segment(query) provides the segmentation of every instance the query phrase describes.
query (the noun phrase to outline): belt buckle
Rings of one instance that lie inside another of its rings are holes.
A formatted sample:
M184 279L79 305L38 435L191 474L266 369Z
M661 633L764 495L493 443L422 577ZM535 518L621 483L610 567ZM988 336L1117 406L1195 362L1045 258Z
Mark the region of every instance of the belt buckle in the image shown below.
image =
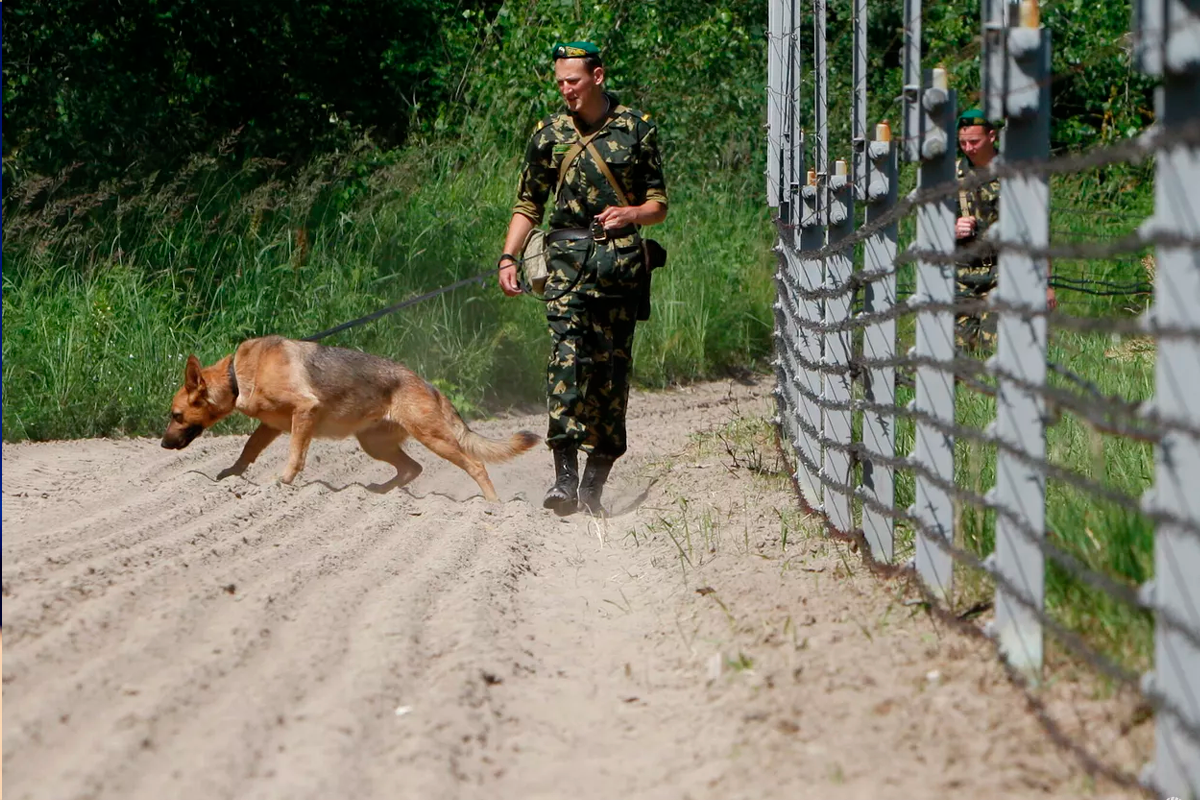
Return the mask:
M608 241L608 234L603 224L599 220L594 218L591 223L590 229L591 231L593 241L597 243L604 243Z

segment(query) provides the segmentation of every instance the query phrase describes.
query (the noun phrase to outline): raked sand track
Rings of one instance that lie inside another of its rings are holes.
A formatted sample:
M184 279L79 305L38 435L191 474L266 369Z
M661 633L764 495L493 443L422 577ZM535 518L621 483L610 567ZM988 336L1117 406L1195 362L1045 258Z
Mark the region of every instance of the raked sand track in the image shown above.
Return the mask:
M490 469L503 503L487 504L466 474L410 444L426 471L408 487L381 494L370 490L390 472L348 442L317 442L295 487L276 485L287 439L278 440L242 478L213 479L239 452L245 437L206 435L182 452L162 450L154 440L90 441L3 446L3 777L9 800L63 798L322 798L596 798L987 798L1133 795L1087 777L1073 758L1054 748L984 645L944 628L905 600L906 588L866 574L854 553L794 523L785 549L778 510L795 508L784 483L757 475L753 461L774 467L776 454L727 453L719 438L695 436L769 413L769 386L725 382L633 397L630 454L615 471L607 502L617 514L602 524L580 516L560 520L539 507L552 465L542 449ZM1050 689L1049 704L1105 761L1136 771L1146 750L1148 725L1128 729L1129 707L1077 683L1061 682ZM494 437L545 426L535 415L494 420L473 427Z

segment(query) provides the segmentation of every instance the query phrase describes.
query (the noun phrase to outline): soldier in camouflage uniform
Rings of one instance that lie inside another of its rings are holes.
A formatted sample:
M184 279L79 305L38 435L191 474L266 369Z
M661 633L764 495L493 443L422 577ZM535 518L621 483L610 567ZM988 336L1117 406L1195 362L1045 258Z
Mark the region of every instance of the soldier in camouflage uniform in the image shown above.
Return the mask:
M993 179L973 189L962 189L959 194L959 215L956 221L957 246L969 249L957 264L956 274L957 298L972 300L986 299L997 283L997 261L995 248L985 243L984 233L999 220L999 179ZM964 155L958 162L957 177L961 181L975 171L987 169L997 155L997 132L992 124L979 109L972 109L962 114L958 121L959 146ZM961 349L993 349L996 339L996 315L989 311L956 314L956 342ZM1047 288L1047 307L1052 310L1057 306L1054 287ZM1047 261L1047 273L1052 265Z
M957 298L975 300L986 298L996 284L996 260L994 248L980 245L987 229L999 220L999 180L995 179L976 188L959 192L959 210L956 225L956 237L959 248L971 248L959 261L956 270ZM957 177L961 181L977 169L986 169L996 156L996 130L979 110L970 110L961 115L958 124L959 146L964 155L958 162ZM990 348L995 342L995 322L993 313L983 312L956 314L956 338L958 346L965 349Z
M543 506L567 514L580 507L599 514L601 492L614 461L626 452L625 421L635 323L648 317L649 270L639 226L661 223L667 214L667 199L655 126L649 116L621 105L613 94L604 91L604 72L598 48L588 42L555 44L553 52L556 81L567 108L539 122L530 139L500 266L499 283L506 296L520 294L515 257L530 230L540 222L550 202L548 241L549 273L544 291L551 343L547 385L549 422L546 440L554 455L556 477L545 498ZM580 482L577 455L582 448L589 456Z

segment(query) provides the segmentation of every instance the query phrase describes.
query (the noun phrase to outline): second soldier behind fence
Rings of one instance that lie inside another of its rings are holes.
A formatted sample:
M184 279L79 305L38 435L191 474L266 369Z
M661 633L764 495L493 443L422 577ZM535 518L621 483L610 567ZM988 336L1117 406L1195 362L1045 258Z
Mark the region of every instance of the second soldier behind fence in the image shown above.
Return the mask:
M999 221L1000 179L993 179L967 189L965 185L959 192L959 209L955 231L960 256L956 269L956 297L961 301L985 301L997 283L997 251L988 233ZM959 148L963 155L958 161L957 178L961 183L978 170L986 170L997 156L997 130L978 108L963 112L958 121ZM956 314L956 342L963 349L993 349L996 338L996 315L986 310L974 309ZM1047 291L1047 302L1050 309L1056 308L1055 290L1050 287Z
M985 233L999 218L999 179L994 179L973 188L962 188L959 192L959 208L955 231L960 257L956 269L956 295L960 301L984 300L996 285L996 251L986 242ZM958 122L959 147L964 156L958 161L957 178L961 182L977 170L986 170L997 154L996 143L997 132L981 111L973 109L962 114ZM956 315L956 338L959 347L968 349L993 346L995 338L994 315L984 311L960 313Z
M620 104L605 88L605 72L598 47L586 41L555 45L552 51L557 88L567 108L539 122L530 138L503 254L499 261L499 286L509 297L520 293L516 259L529 232L541 222L548 203L550 232L546 236L549 271L544 290L551 345L547 377L548 432L546 440L554 455L555 479L542 504L558 513L569 513L580 507L599 514L602 491L613 464L626 450L626 417L635 323L648 316L649 266L639 227L663 222L667 214L667 197L655 125L650 117ZM589 454L581 482L578 470L578 450Z

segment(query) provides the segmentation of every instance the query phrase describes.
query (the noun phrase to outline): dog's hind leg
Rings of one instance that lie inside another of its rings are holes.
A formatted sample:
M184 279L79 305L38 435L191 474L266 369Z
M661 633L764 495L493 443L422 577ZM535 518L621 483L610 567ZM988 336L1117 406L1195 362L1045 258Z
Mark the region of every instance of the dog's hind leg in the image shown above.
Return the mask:
M433 432L417 429L411 431L412 435L426 447L437 455L449 461L464 470L477 482L486 500L497 502L499 498L482 461L466 453L447 427L441 431Z
M256 460L266 447L280 435L281 431L268 426L264 422L260 424L247 441L240 455L233 465L221 471L217 476L218 481L230 476L243 474L246 468Z
M393 488L406 485L416 478L422 471L422 466L400 448L404 437L399 428L393 427L375 426L357 434L356 437L365 452L372 457L393 465L396 470L396 477L377 488L382 491L387 491Z

